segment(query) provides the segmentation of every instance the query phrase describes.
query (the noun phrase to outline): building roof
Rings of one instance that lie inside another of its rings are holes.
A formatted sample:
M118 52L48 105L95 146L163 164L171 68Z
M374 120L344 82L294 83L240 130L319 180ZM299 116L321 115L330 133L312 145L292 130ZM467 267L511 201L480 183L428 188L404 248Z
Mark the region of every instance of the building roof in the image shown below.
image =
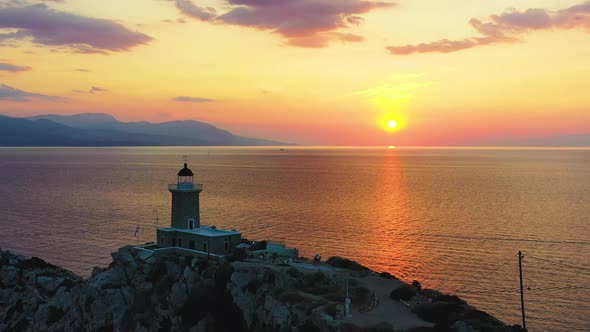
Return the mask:
M187 163L184 163L184 168L182 169L178 172L178 176L192 176L194 175L192 171L187 167Z
M218 229L213 226L207 226L201 225L200 227L192 229L166 228L160 228L159 231L175 232L173 231L192 234L203 236L211 237L215 237L235 235L240 235L241 233L236 230L224 230Z

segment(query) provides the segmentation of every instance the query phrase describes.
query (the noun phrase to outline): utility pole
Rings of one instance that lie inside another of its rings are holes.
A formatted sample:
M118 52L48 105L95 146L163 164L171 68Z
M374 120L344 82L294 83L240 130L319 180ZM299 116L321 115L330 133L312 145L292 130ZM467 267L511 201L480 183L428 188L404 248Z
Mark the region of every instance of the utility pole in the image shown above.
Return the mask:
M524 298L523 280L522 263L522 258L524 257L521 252L520 250L518 253L519 263L519 267L520 287L521 307L522 315L523 330L527 332L526 325L525 315Z

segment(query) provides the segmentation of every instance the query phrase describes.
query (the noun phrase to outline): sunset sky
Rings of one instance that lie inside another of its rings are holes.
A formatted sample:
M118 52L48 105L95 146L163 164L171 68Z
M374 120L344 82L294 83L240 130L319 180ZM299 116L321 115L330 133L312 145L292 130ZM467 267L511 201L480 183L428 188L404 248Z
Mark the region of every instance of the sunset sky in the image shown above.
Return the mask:
M0 113L15 116L104 112L124 121L145 120L155 122L190 119L208 122L234 133L304 144L363 145L443 145L489 137L541 136L590 132L590 1L576 0L499 1L479 0L401 0L394 2L383 0L58 0L48 1L0 0ZM386 125L392 119L399 125L393 130Z

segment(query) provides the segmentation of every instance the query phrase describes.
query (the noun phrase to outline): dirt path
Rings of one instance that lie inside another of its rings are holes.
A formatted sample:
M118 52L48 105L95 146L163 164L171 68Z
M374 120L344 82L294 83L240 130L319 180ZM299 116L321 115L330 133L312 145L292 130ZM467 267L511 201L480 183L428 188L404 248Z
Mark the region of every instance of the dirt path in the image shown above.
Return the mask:
M370 311L366 312L360 312L357 310L352 310L353 317L349 320L356 325L368 327L373 326L379 323L384 322L391 324L395 330L406 330L418 327L432 327L433 324L422 320L414 314L411 311L404 303L390 299L389 295L392 290L402 285L402 282L394 279L387 279L375 276L369 276L358 279L361 284L377 294L380 303Z

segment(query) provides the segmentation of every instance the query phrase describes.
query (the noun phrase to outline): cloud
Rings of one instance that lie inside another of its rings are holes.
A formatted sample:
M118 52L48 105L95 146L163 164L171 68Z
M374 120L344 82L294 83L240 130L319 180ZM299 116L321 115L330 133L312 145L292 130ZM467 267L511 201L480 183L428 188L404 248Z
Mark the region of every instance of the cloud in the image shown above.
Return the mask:
M215 101L213 99L197 97L180 96L173 99L175 101L185 102L202 103L206 103Z
M0 84L0 101L5 100L5 101L22 102L30 102L34 99L41 99L51 101L63 101L64 99L60 97L40 94L25 91L8 86L9 85Z
M474 18L469 21L470 26L478 32L481 36L454 40L443 39L438 41L416 44L385 47L392 54L404 55L418 53L449 53L480 46L498 43L508 43L521 41L520 36L528 32L540 30L555 30L582 29L590 34L590 0L580 4L556 11L533 8L522 11L513 10L500 14L491 15L484 21Z
M209 21L221 24L243 26L271 32L282 36L289 45L300 47L325 47L330 41L353 42L359 42L364 39L360 36L339 31L362 23L363 19L360 15L376 9L393 7L393 3L377 1L361 0L234 0L227 0L231 9L215 17L213 9L199 7L189 0L176 0L176 7L186 15L204 21Z
M51 9L46 4L37 4L23 7L5 6L0 6L0 28L17 30L11 32L0 34L0 41L10 39L32 39L33 43L49 46L66 46L79 53L105 53L109 51L126 51L133 47L150 42L153 38L140 32L130 30L121 24L111 20L87 17Z
M82 93L88 93L92 94L102 92L108 91L106 89L94 86L92 86L89 90L85 91L86 90L78 90L76 89L72 90L73 92Z
M206 8L197 6L190 0L176 0L175 2L176 6L180 11L186 15L199 20L206 21L210 20L216 17L216 13L215 9L211 8Z
M108 90L98 87L94 86L93 85L89 91L89 93L94 93L107 91Z
M0 63L0 71L3 71L18 72L31 70L31 67L26 66L22 66L14 65L6 63Z
M90 71L89 69L79 68L78 69L74 69L74 71L81 72L90 72Z

